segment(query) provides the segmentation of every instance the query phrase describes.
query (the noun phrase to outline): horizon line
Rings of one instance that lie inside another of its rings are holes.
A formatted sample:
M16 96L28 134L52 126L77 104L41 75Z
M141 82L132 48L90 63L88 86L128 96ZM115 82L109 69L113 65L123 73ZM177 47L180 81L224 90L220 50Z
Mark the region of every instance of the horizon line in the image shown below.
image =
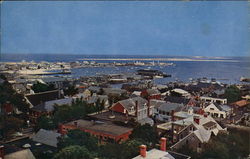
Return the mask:
M149 55L133 54L88 54L72 53L0 53L0 57L2 55L16 55L14 54L21 55L29 54L36 55L74 55L91 56L89 55L96 56L147 56L151 57L156 56L175 56L179 57L183 56L188 57L198 57L207 58L224 57L250 57L250 55L241 55L237 56L233 55L212 56L196 55L174 55L168 54L170 55L157 54L151 55L153 54Z

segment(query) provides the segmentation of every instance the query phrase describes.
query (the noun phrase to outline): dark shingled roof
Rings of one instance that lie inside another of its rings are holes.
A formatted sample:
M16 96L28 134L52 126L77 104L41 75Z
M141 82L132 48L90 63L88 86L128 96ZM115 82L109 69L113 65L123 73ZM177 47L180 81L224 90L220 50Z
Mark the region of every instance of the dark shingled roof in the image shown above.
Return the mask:
M138 108L141 109L145 106L147 105L148 101L145 99L141 97L133 97L135 98L131 98L119 101L120 104L123 105L124 108L129 112L133 111L132 110L132 107L134 108L133 110L135 110L136 104L137 101L138 103Z
M172 110L176 111L180 111L182 107L183 109L184 105L183 104L173 103L164 103L161 105L160 106L158 109L159 110L167 112L171 112Z
M213 103L221 112L223 110L219 104L217 103Z
M212 121L210 121L202 125L205 126L203 127L209 128L214 125L216 125L216 123Z
M95 121L91 121L85 120L80 119L80 120L73 121L65 124L66 125L74 125L76 121L77 122L77 126L78 128L82 128L84 129L102 133L107 134L118 136L119 136L125 133L132 131L132 129L125 127L116 125L109 123Z
M188 104L189 101L190 100L182 97L171 96L167 96L165 99L165 101L173 103L185 104L184 105Z
M45 102L48 101L59 99L60 99L60 91L58 90L52 90L54 91L50 91L38 93L29 95L26 95L26 97L33 106L35 106Z
M149 95L155 95L160 94L160 91L156 89L148 89L146 90Z

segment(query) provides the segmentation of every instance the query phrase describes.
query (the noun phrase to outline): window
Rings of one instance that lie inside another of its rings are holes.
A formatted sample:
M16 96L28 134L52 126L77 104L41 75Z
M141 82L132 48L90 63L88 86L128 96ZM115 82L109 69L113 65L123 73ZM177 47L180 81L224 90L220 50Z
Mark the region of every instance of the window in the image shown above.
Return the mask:
M191 131L193 131L193 127L191 125L190 130Z
M210 108L210 110L214 110L214 108Z
M198 147L201 148L201 143L198 143Z

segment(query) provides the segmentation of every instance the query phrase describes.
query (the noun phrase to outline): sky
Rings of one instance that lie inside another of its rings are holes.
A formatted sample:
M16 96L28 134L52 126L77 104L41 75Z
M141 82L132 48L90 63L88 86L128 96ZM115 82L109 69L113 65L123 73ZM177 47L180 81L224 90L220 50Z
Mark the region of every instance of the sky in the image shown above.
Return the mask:
M212 1L177 2L171 1L130 1L126 2L122 1L65 1L61 2L55 1L33 1L17 2L10 1L1 3L1 53L8 53L57 54L87 54L116 55L171 55L194 56L250 56L250 29L249 6L247 1L220 1L216 2Z

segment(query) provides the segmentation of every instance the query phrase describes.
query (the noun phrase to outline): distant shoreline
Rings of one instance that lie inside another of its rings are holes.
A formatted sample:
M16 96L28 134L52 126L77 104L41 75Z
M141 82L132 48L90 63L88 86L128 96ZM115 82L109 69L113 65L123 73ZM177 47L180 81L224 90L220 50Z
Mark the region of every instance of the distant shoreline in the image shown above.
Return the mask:
M230 60L214 59L196 59L180 58L83 58L81 59L77 59L80 60L86 60L90 61L88 60L99 61L212 61L217 62L215 61L222 62L240 62L237 60Z

